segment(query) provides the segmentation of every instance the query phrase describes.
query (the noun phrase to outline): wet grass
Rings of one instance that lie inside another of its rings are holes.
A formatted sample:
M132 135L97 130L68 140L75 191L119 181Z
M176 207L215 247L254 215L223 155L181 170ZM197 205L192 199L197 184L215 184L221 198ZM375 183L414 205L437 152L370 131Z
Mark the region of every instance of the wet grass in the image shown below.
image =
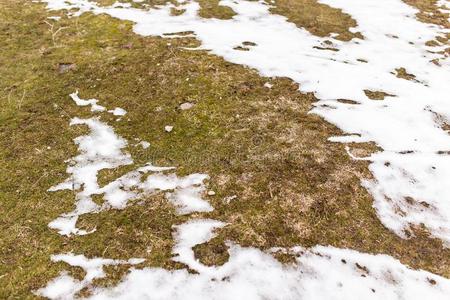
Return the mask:
M360 178L370 177L366 163L349 159L343 145L326 141L329 136L342 134L336 128L308 112L316 100L313 95L298 93L298 86L289 80L260 77L255 71L231 64L207 53L183 50L179 47L199 45L197 41L188 38L172 40L140 37L132 33L131 24L103 16L84 15L73 19L62 18L59 22L48 20L46 16L64 13L47 13L42 5L20 0L0 3L0 36L3 42L0 54L0 232L0 298L18 299L33 298L31 291L42 287L62 270L69 269L64 263L50 263L50 255L65 252L113 258L143 257L148 260L141 266L182 267L171 261L172 225L184 222L189 217L176 215L173 207L160 195L149 197L121 211L109 211L81 217L80 226L98 230L84 237L62 237L46 226L50 221L73 208L74 198L71 192L50 193L45 190L66 178L64 161L78 153L72 139L86 132L86 127L68 127L70 117L91 117L87 108L76 107L67 95L78 89L82 98L96 98L107 108L121 107L129 112L119 123L111 116L103 113L100 117L131 143L128 148L138 166L152 160L153 164L177 166L179 175L202 172L210 174L209 187L216 195L206 196L216 211L194 216L213 218L229 223L211 242L195 248L198 258L207 264L220 264L227 260L225 241L230 240L245 246L259 247L332 245L373 253L386 253L415 268L421 268L450 277L450 252L419 227L414 238L402 240L384 228L376 217L371 197L360 185ZM344 33L349 30L326 22L323 29L310 29L315 34ZM108 279L99 280L99 284L115 283L125 271L110 267ZM100 182L105 183L127 172L127 167L115 171L102 172ZM351 145L354 153L368 153L377 149L372 144ZM151 148L134 147L136 139L150 141ZM179 110L184 101L195 104L190 110ZM75 66L62 73L59 66L63 63ZM175 127L169 134L163 130L167 124ZM344 15L342 24L352 23ZM263 86L267 81L274 86L270 89ZM217 2L207 2L214 8ZM226 198L235 195L229 203Z

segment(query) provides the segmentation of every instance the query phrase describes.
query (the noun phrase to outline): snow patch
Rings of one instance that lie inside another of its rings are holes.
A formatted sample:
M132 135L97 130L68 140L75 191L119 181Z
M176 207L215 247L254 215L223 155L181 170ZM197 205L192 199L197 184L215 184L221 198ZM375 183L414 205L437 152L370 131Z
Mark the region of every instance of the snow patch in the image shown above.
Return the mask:
M78 94L78 90L74 93L70 94L70 96L75 103L79 106L91 106L91 111L94 112L99 112L104 111L107 109L106 108L102 106L97 104L98 100L96 99L90 99L86 100L79 98Z
M100 188L98 181L98 172L107 169L114 169L121 166L133 164L133 161L129 153L122 151L128 144L126 140L115 134L113 128L102 122L97 118L82 119L78 118L73 118L70 123L71 126L78 125L86 125L90 130L90 134L77 137L73 140L78 147L78 155L68 160L68 166L66 171L70 176L63 182L51 188L47 191L71 190L75 192L75 209L69 213L65 213L49 223L49 227L58 231L62 235L69 235L73 234L82 235L88 234L96 230L86 231L76 227L77 220L80 215L111 209L124 209L130 201L159 192L167 192L166 199L175 205L179 214L189 214L195 212L207 212L213 209L209 203L201 198L205 190L204 181L209 177L204 174L191 174L181 178L174 174L166 174L162 172L174 170L174 167L159 167L148 164L131 171ZM96 195L103 195L104 204L100 205L96 204L91 198ZM153 172L145 180L141 177L148 172ZM75 93L72 99L82 100ZM90 99L89 104L96 104Z
M125 110L121 108L117 107L113 110L109 110L108 112L113 114L115 116L123 116L127 113L126 110Z
M146 260L144 259L133 258L126 261L124 260L118 260L99 258L88 259L83 255L75 255L71 253L65 254L53 255L50 259L54 262L64 262L72 266L81 267L86 273L84 277L81 281L74 278L66 272L62 272L59 277L55 278L45 287L38 290L35 294L52 299L74 299L77 293L81 291L82 289L90 286L94 279L106 277L103 268L105 265L118 265L122 264L131 265L135 265L143 262Z
M268 252L264 252L258 249L242 247L229 243L229 260L222 266L207 266L195 259L192 247L208 241L214 237L213 229L224 227L224 223L212 220L194 220L176 227L174 253L174 260L185 264L197 273L188 272L188 269L168 270L156 268L132 269L117 286L109 288L92 288L93 295L88 298L97 300L110 299L252 299L431 299L447 299L450 292L450 280L441 277L422 270L412 270L390 256L366 254L351 250L320 246L307 249L296 247L291 249L275 248ZM53 299L80 289L83 284L64 273L39 291L40 295ZM73 265L82 265L85 269L87 262L90 278L96 278L103 276L102 265L116 262L111 260L85 261L83 256L82 262ZM275 252L289 253L295 257L295 264L283 265L271 256Z
M447 100L450 90L447 80L450 76L449 62L441 52L445 46L433 47L425 46L426 42L449 31L436 25L421 23L415 17L417 10L399 0L373 0L359 1L337 0L320 0L320 2L342 10L356 20L358 25L352 31L360 31L365 38L343 42L330 37L317 37L287 21L286 17L270 14L268 5L260 1L222 0L219 4L231 8L237 14L230 20L204 19L198 16L199 4L194 1L185 2L178 8L186 11L178 16L171 15L172 4L145 9L139 9L117 5L103 8L88 0L44 0L50 10L80 8L71 15L78 15L90 10L93 14L107 14L113 17L134 22L134 31L139 34L175 38L164 34L191 31L202 44L197 49L206 50L231 62L255 68L265 77L288 77L298 83L302 92L313 92L319 100L312 111L350 135L338 142L375 142L384 152L369 157L374 179L362 181L375 198L374 206L380 219L386 227L403 237L411 227L422 224L434 235L450 246L450 184L450 169L446 153L450 153L450 136L440 120L450 120L450 104ZM377 101L368 98L363 90L382 91L396 96ZM399 68L403 68L421 80L411 81L396 77L395 70ZM244 51L234 50L244 41L253 41L257 46ZM331 39L337 51L324 51L316 48ZM339 99L352 100L355 104L341 103ZM415 200L406 205L404 200L410 198ZM423 202L427 205L409 204ZM426 217L419 217L418 211ZM430 61L439 62L439 66Z

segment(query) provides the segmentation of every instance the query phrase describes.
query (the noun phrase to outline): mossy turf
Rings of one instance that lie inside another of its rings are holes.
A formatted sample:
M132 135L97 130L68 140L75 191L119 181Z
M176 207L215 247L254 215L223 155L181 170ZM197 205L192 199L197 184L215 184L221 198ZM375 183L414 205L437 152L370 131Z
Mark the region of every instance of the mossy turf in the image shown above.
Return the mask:
M312 94L300 94L297 85L286 79L262 78L254 71L227 62L204 52L184 50L180 47L199 45L195 39L142 38L131 31L131 24L100 15L86 14L78 18L67 19L62 12L47 12L42 5L23 0L0 2L0 100L0 299L34 299L32 291L42 287L62 270L70 269L66 264L50 262L50 255L65 252L122 259L140 257L147 259L141 266L182 267L171 261L172 226L186 221L189 217L177 215L161 194L143 199L124 210L115 210L83 216L78 224L85 228L97 228L96 232L88 236L62 237L46 226L49 222L75 206L72 192L47 192L48 188L66 179L66 160L78 153L72 139L87 132L86 128L67 125L72 117L91 117L90 109L76 106L68 95L78 89L82 98L96 98L107 108L122 107L129 113L118 122L110 114L101 114L101 120L114 127L117 133L129 141L128 149L138 167L151 160L155 165L176 166L179 176L201 171L211 176L208 186L216 195L207 197L216 211L194 216L217 219L229 223L211 242L194 248L198 258L208 264L220 264L227 260L225 240L256 247L333 245L373 253L386 253L415 268L421 268L450 277L450 252L419 227L415 232L416 236L403 241L381 225L372 206L372 198L360 185L360 178L370 177L366 163L349 159L342 144L327 142L328 136L341 134L336 128L308 112L316 100ZM107 279L99 280L98 284L110 284L119 280L126 270L110 267ZM125 167L117 170L101 172L100 182L105 183L129 170ZM364 153L377 150L372 144L350 145L352 152ZM134 147L136 139L150 141L151 148ZM195 104L190 110L180 110L178 106L186 101ZM46 18L51 15L63 16L58 23ZM82 270L73 267L72 273L81 277ZM165 125L174 125L173 132L166 133ZM271 89L263 86L267 81L274 85ZM279 258L288 263L289 257Z

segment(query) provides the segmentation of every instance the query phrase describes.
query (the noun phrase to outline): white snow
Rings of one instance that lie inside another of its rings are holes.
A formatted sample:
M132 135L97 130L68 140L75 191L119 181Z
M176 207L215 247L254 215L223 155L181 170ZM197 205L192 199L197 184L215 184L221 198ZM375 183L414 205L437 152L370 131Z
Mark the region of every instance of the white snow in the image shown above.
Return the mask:
M246 248L228 243L230 259L222 266L206 266L196 259L192 250L194 246L208 241L215 236L213 231L224 226L222 222L211 220L197 219L178 226L174 235L176 244L173 249L174 260L185 264L197 273L189 272L185 269L171 271L159 268L131 269L121 283L111 288L92 288L92 299L197 299L321 299L438 299L447 299L450 292L450 280L435 275L428 272L412 270L398 261L386 255L365 254L350 250L319 246L309 249L298 247L290 249L274 248L269 253L253 248ZM51 299L59 299L54 296L79 290L81 286L87 286L92 279L103 276L102 265L118 263L114 260L100 259L89 260L83 257L63 256L65 261L70 264L83 267L88 273L82 283L64 273L37 292ZM290 253L296 256L296 263L289 265L284 265L274 259L271 253L279 251Z
M204 181L208 179L208 175L195 173L184 177L179 177L174 173L166 174L162 172L174 170L174 167L159 167L148 164L138 168L100 187L97 180L98 172L105 169L114 169L120 166L134 164L129 153L122 151L128 144L126 140L115 134L113 128L101 122L99 118L93 118L85 119L73 118L70 123L71 126L78 125L87 125L90 130L90 134L77 137L73 140L78 147L79 154L68 160L68 166L66 171L70 176L63 182L50 188L49 191L70 190L75 191L75 209L68 213L63 214L49 223L49 227L58 231L62 235L69 235L73 234L82 235L88 234L96 230L86 231L76 227L77 220L80 215L97 212L109 209L124 209L130 201L159 192L166 192L166 199L176 206L178 214L189 214L195 212L207 212L213 209L209 203L201 198L205 190ZM91 197L95 195L103 195L104 204L100 205L96 204ZM72 94L72 99L83 101L76 94ZM153 173L143 180L142 175L149 172ZM93 103L91 98L88 103L95 104L97 100Z
M150 147L150 143L146 141L141 141L136 145L140 145L143 149L146 149Z
M91 106L91 111L94 112L102 112L108 110L103 106L99 105L97 99L90 99L84 100L86 99L81 99L78 95L78 90L74 93L70 94L70 96L78 106ZM117 107L113 110L109 110L107 111L115 116L123 116L127 113L126 110L125 110L121 108Z
M229 61L257 69L262 75L270 77L288 77L300 84L301 91L314 93L319 100L312 111L343 130L345 136L329 137L332 142L375 142L384 150L366 157L351 157L370 161L374 179L363 179L362 183L374 197L374 206L383 224L403 238L411 225L424 224L431 234L450 245L450 136L442 127L450 122L449 83L450 73L448 61L439 52L443 47L427 47L425 42L447 31L437 26L420 23L414 17L416 10L398 0L319 0L351 15L359 25L351 30L361 32L365 39L342 42L334 39L317 37L287 21L284 17L270 14L267 5L260 1L222 0L220 4L230 7L238 14L230 20L203 19L198 16L199 3L187 0L182 6L186 11L178 16L170 15L171 4L143 10L118 2L107 8L87 0L44 0L52 10L69 9L68 16L77 16L89 11L95 14L106 14L135 23L134 30L137 34L162 36L166 33L192 31L204 49ZM318 246L308 249L297 247L290 249L274 248L266 252L255 248L239 246L228 242L229 260L221 266L206 266L196 258L192 248L213 238L226 223L209 219L191 219L174 227L173 259L185 265L185 269L169 270L158 268L131 269L118 286L103 288L93 286L93 279L104 276L103 265L140 263L139 258L130 261L99 258L90 259L81 255L65 254L52 257L53 261L64 261L73 266L80 266L87 272L82 282L64 272L36 293L51 299L71 299L83 288L90 287L93 299L425 299L447 299L450 294L450 280L422 270L413 270L390 256L370 254L327 246ZM192 174L181 178L172 172L174 168L149 165L139 167L102 187L97 184L97 171L134 163L129 154L123 151L128 142L115 134L113 129L96 118L86 119L73 118L70 125L88 125L91 134L75 138L80 154L69 160L68 179L50 190L71 189L76 191L76 210L49 223L62 234L84 234L89 233L75 228L78 215L111 208L125 209L129 201L148 193L165 192L166 199L174 204L180 214L213 211L212 206L201 196L207 191L203 183L209 177L204 174ZM296 262L285 266L274 259L273 253L278 251L295 254ZM371 100L364 94L364 89L384 91L394 96L378 101ZM417 77L415 81L400 79L391 73L402 66ZM233 50L235 46L250 40L257 44L246 51ZM327 40L331 40L337 52L315 49ZM95 194L103 194L105 202L102 206L95 204L90 197ZM94 107L98 103L75 97L74 102ZM341 103L338 99L352 99L356 104ZM429 62L437 58L441 67ZM152 172L145 180L141 175Z
M108 112L111 113L116 116L123 116L127 113L126 110L125 110L121 108L117 107L113 110L109 110Z
M70 176L63 182L49 189L51 191L65 190L67 189L77 191L76 196L75 208L71 213L64 214L49 224L50 227L58 230L60 234L67 235L72 233L77 234L86 234L87 232L76 228L75 225L79 215L99 210L99 206L92 200L91 196L99 190L99 186L97 182L97 175L100 170L107 169L112 169L124 165L128 165L132 163L132 159L128 153L123 153L122 150L127 144L125 140L117 136L112 128L103 123L96 118L85 119L73 118L70 123L71 126L78 125L87 125L90 130L90 134L75 138L74 141L78 148L80 154L76 156L68 161L69 165L66 171Z
M144 262L146 260L133 258L128 260L129 261L98 258L89 259L82 255L75 255L71 253L66 254L54 255L50 258L54 262L64 262L72 266L81 267L86 273L82 281L78 280L67 274L67 272L62 272L59 277L56 278L45 287L37 291L37 294L52 299L73 299L78 292L85 288L90 286L94 279L106 277L102 266L109 265L117 265L121 264L134 265Z
M94 112L99 112L104 111L107 109L106 108L102 106L97 104L98 100L96 99L88 99L86 100L79 98L77 90L75 93L70 94L70 96L78 106L86 106L91 105L91 111Z
M191 31L202 44L198 49L204 49L231 62L244 65L257 69L262 75L270 77L288 77L300 84L300 91L313 92L319 100L312 111L349 134L338 142L374 142L384 150L369 157L374 179L361 181L375 197L374 206L380 219L386 227L404 238L411 226L423 223L433 236L440 238L445 244L450 245L450 166L449 162L450 136L441 126L450 122L449 84L450 70L448 61L441 52L446 46L432 47L426 46L425 42L449 31L438 26L419 22L415 17L417 10L398 0L320 0L320 2L342 10L352 16L359 24L351 30L362 32L365 40L355 39L349 42L343 42L330 37L317 37L287 21L285 17L271 14L268 10L269 6L260 1L222 0L220 4L231 8L238 14L230 20L204 19L198 16L199 3L189 0L179 7L187 11L177 16L170 15L171 4L150 9L121 8L117 6L101 7L87 0L45 0L49 9L80 8L73 16L88 11L98 14L107 14L117 18L134 22L134 32L145 36L152 35L169 38L166 33ZM383 91L396 96L380 101L369 100L363 90ZM416 76L415 82L399 78L394 75L396 69L402 67ZM233 47L249 40L257 44L246 51L238 51ZM322 44L329 40L338 51L328 51L313 48ZM341 103L338 99L354 100L356 104ZM410 198L414 199L419 205L407 203ZM430 60L437 60L442 66L436 66ZM440 0L439 5L447 4Z
M183 263L191 269L201 273L206 273L215 269L215 267L208 267L199 262L195 257L194 251L191 249L195 246L210 241L215 235L213 230L224 227L226 224L219 221L208 219L195 219L174 227L177 229L174 235L175 245L172 251L175 255L172 260Z

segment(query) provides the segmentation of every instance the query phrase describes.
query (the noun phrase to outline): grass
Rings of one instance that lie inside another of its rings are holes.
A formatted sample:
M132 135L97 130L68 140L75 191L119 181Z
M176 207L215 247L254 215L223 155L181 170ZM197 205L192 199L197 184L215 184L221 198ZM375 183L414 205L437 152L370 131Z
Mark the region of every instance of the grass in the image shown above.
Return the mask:
M65 252L114 258L144 257L148 260L141 266L183 267L171 261L172 225L184 222L188 217L176 215L173 207L160 195L150 197L123 210L82 216L80 226L98 229L95 233L82 237L62 237L46 226L50 221L73 208L73 194L69 192L45 192L48 188L66 178L64 161L78 153L72 139L86 132L86 128L67 126L72 116L91 116L87 108L76 107L67 95L78 89L82 98L96 97L106 107L121 107L129 111L122 121L116 123L112 116L102 115L102 120L109 123L132 144L128 148L137 165L150 161L160 165L175 165L179 175L202 172L210 174L209 187L217 193L208 197L216 211L196 216L216 219L230 223L210 242L195 248L198 258L208 264L220 264L227 260L225 240L256 247L333 245L373 253L386 253L415 268L421 268L450 277L450 251L420 228L415 231L416 237L403 241L381 225L372 206L372 198L360 185L360 178L370 177L366 162L350 160L341 144L327 142L328 136L340 134L339 130L308 112L316 100L313 95L298 93L298 86L286 78L263 78L254 71L228 62L204 52L185 51L179 47L197 45L197 41L189 38L170 40L158 38L143 38L132 33L131 24L103 16L86 15L68 20L62 12L48 13L41 4L20 0L0 3L0 36L3 42L0 54L0 241L0 299L21 299L34 298L30 291L40 288L67 266L61 263L50 263L49 255ZM348 28L355 22L341 12L310 1L275 3L281 10L301 4L309 6L308 14L297 14L295 24L303 25L314 34L321 35L337 32L344 39L350 39ZM232 16L220 9L215 1L204 1L212 16L227 18ZM112 284L127 270L110 267L108 278L98 284ZM127 167L112 171L101 172L100 182L106 182L126 172ZM377 149L369 143L350 146L353 153L366 153ZM149 141L151 148L133 147L134 138ZM178 106L187 101L194 104L193 108L183 111ZM49 21L47 16L57 14L64 17L58 22ZM62 74L59 70L62 63L75 66ZM310 16L323 11L323 16L314 23ZM164 125L175 126L171 134L164 131ZM228 204L222 199L234 195L238 196ZM274 85L271 89L264 87L266 81ZM72 272L80 276L80 269L74 268ZM290 257L279 257L288 263Z
M353 33L348 29L357 25L356 21L349 15L340 10L318 2L314 0L276 0L273 4L274 6L270 11L287 17L289 21L294 23L299 27L304 28L313 34L322 37L329 36L333 33L337 34L335 38L344 41L348 41L354 38L363 38L360 32ZM270 5L273 2L267 1Z

